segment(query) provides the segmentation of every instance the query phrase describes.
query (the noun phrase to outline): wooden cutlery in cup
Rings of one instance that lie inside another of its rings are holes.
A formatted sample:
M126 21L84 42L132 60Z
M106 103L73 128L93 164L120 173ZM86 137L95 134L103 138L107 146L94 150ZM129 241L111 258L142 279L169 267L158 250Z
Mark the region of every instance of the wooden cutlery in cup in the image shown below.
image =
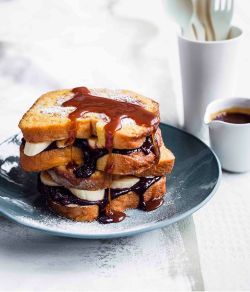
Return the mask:
M211 21L211 22L215 36L215 40L226 40L228 37L231 26L232 17L233 15L233 11L234 1L232 0L210 0L209 5L209 14Z

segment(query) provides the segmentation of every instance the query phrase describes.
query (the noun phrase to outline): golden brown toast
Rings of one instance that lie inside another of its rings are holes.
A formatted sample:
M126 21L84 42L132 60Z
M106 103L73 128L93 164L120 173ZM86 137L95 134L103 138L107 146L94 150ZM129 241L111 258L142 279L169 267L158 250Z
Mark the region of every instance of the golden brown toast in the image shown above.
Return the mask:
M48 172L54 181L59 184L69 188L73 188L89 190L96 190L109 187L109 183L106 176L105 172L97 170L88 178L77 178L73 172L73 170L64 166L59 166L48 170ZM156 166L152 166L147 170L133 174L133 175L138 177L155 176L163 176L167 174L171 173L174 163L174 157L172 153L168 149L164 148L161 154L160 160ZM113 178L116 179L124 176L118 175L113 175Z
M26 141L34 143L66 139L70 137L71 121L67 116L76 109L72 107L63 107L62 103L70 99L74 96L71 90L67 89L65 90L61 90L49 92L41 96L24 115L19 124L21 130ZM122 128L114 133L113 142L113 147L119 149L131 149L140 147L146 136L151 135L153 131L152 127L139 126L133 121L129 119L124 119L122 122ZM89 113L76 120L76 138L88 138L92 136L97 136L99 147L104 147L106 142L105 139L105 132L104 127L106 123L102 114L93 113ZM91 94L114 99L129 103L134 103L141 106L159 117L159 108L158 103L148 98L131 91L125 90L93 89L89 89Z
M47 171L55 182L60 185L62 185L68 188L73 188L89 190L95 190L104 189L109 187L109 182L104 172L98 171L98 170L93 173L90 177L86 178L76 178L75 174L74 174L72 169L68 169L64 166L60 166L54 168Z
M136 175L137 176L141 177L152 176L160 176L165 175L171 173L174 166L175 161L175 157L171 151L164 146L162 146L160 150L160 158L158 164L155 164L150 167L150 168L140 171L140 169Z
M82 150L76 147L68 147L57 149L53 149L48 151L44 151L34 156L28 156L24 154L24 145L20 145L20 159L19 161L21 166L25 171L32 172L37 172L49 169L57 166L66 165L73 160L75 162L80 166L83 162L83 155Z
M96 220L99 215L99 206L97 205L86 206L82 206L74 204L68 205L62 205L49 199L49 205L52 210L56 213L64 217L77 221L86 221L90 222ZM111 200L111 206L108 205L107 208L111 207L112 210L117 211L123 212L127 209L133 209L138 207L139 201L138 195L131 191L127 193L118 197L118 198ZM166 190L166 178L162 176L162 178L149 187L144 194L144 201L147 202L154 199L158 199L164 197Z

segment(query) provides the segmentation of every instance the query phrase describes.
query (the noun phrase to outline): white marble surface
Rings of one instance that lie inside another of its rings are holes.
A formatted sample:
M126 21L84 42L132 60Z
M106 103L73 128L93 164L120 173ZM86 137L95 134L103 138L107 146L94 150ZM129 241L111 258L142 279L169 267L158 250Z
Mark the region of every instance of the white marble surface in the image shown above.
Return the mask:
M17 131L17 123L23 113L40 94L47 90L64 87L72 87L81 84L98 87L129 88L153 97L161 103L162 120L177 125L181 120L176 117L180 109L179 82L177 64L178 56L176 48L175 27L166 17L160 0L119 0L70 1L48 0L40 1L16 0L8 1L0 1L0 140L4 139ZM102 241L98 240L92 241L51 237L30 229L20 226L0 217L0 290L38 291L55 290L222 290L250 290L250 174L237 174L223 173L221 186L212 200L192 217L166 228L128 238ZM237 95L249 95L248 69L250 64L249 50L250 46L250 21L247 15L250 1L237 1L235 23L244 29L246 38L242 50Z

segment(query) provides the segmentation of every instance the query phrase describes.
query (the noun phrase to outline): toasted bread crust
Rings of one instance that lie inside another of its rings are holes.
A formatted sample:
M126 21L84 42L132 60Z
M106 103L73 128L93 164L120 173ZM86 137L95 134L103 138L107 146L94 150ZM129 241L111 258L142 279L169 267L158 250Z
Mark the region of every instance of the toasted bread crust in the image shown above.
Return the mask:
M91 222L97 219L97 218L99 214L99 208L97 205L91 206L77 206L79 205L71 206L64 206L50 200L49 199L48 204L50 209L59 215L75 221L80 221Z
M61 90L49 92L41 96L24 115L19 124L19 128L20 128L26 141L34 143L48 141L52 141L69 138L71 122L67 115L75 109L65 108L61 106L63 102L73 97L72 91L68 89L65 90ZM154 128L141 126L134 124L123 124L122 128L114 133L113 146L118 149L131 149L139 147L142 144L145 137L153 133ZM93 135L98 137L99 145L105 146L104 122L100 117L94 116L77 119L77 125L76 138L88 138ZM128 97L159 117L159 104L150 99L131 91L125 90L118 90L119 94ZM99 92L103 97L112 98L113 91L105 89L93 90Z
M81 150L79 148L75 147L67 147L59 149L55 149L47 151L44 151L34 156L28 156L24 154L24 145L20 145L20 164L22 168L26 171L31 172L36 172L50 169L51 168L62 165L67 165L70 161L74 160L73 161L80 165L83 163L83 154Z
M29 156L25 155L23 151L23 146L20 149L20 163L22 167L25 171L40 171L45 170L62 165L66 165L73 160L75 162L79 165L84 164L84 159L82 151L76 147L72 147L72 157L71 154L71 147L67 147L60 149L55 149L43 152L34 156ZM113 166L112 173L115 174L131 174L135 173L140 170L145 170L150 167L154 161L155 157L153 153L146 155L141 152L133 153L129 155L112 154L112 162ZM97 169L100 170L105 171L108 160L108 155L105 155L97 160Z
M49 201L50 208L58 214L62 216L70 219L76 221L85 221L89 222L93 221L97 219L99 215L99 208L97 205L89 206L80 206L78 205L64 206L52 201ZM117 198L111 201L111 209L117 211L123 212L127 209L132 209L137 208L139 201L138 195L133 192L128 192L128 193ZM160 198L164 196L166 192L166 179L167 178L163 177L148 188L144 194L144 201L146 202L153 199Z
M60 185L64 185L65 187L72 188L91 190L96 190L109 187L108 181L104 172L97 170L88 178L76 178L72 170L68 169L64 166L60 166L52 169L48 171L54 181ZM152 166L148 169L143 171L138 171L138 173L134 173L133 175L139 177L154 176L164 176L172 171L174 165L175 159L171 151L164 147L162 151L161 157L157 165ZM114 177L119 177L119 175L114 175ZM131 175L133 174L129 174L127 175Z
M161 145L160 152L160 159L158 164L154 165L155 157L153 153L146 155L141 152L129 154L131 155L112 154L113 164L112 174L123 175L148 176L160 176L170 172L173 167L175 158L171 151ZM83 164L84 158L81 149L74 147L67 147L59 149L55 149L43 152L34 156L28 156L24 154L24 148L21 144L20 151L20 166L26 171L41 171L50 169L55 167L67 165L70 161L74 160L79 165ZM97 160L97 170L105 171L107 163L108 155L105 155Z
M47 170L54 167L66 165L73 160L75 162L79 165L83 164L84 160L84 156L82 151L80 148L68 146L63 148L57 149L46 150L34 156L28 156L24 154L24 145L22 144L20 148L20 163L22 167L25 171L38 171ZM152 152L146 155L142 152L137 152L127 155L117 154L113 153L112 156L114 166L113 171L114 174L131 174L139 170L143 171L149 167L149 165L153 164L155 159L154 153ZM105 171L106 166L108 161L108 155L105 155L97 160L97 170ZM158 146L161 147L163 142L160 129L158 129L155 136Z
M74 174L72 169L68 169L64 166L61 166L48 170L49 173L52 178L57 184L65 186L67 188L73 188L89 190L95 191L94 190L104 189L109 187L109 182L106 178L105 173L104 173L100 171L95 171L90 177L86 178L76 178Z
M153 176L160 176L165 175L171 173L174 166L175 161L175 157L173 153L168 149L164 146L161 147L159 163L158 164L150 165L152 166L145 170L139 170L135 175L140 177Z

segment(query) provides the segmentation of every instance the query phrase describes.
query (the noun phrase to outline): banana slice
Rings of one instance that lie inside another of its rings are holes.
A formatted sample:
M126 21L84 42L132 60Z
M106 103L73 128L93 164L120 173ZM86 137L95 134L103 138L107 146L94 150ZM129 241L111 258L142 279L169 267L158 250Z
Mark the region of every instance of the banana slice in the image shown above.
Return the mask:
M104 196L105 189L104 191L104 189L96 190L97 191L82 190L73 188L69 188L70 191L77 197L83 200L92 201L96 201L103 200Z
M24 154L28 156L34 156L40 153L50 145L53 141L48 141L50 142L33 143L27 142L25 144L24 150Z
M40 177L41 181L44 185L51 186L60 186L60 185L53 181L49 173L45 171L43 171L42 173L41 171Z
M112 189L117 189L117 188L121 189L125 188L129 188L133 186L138 182L139 182L139 178L138 178L131 176L126 176L126 177L113 180L111 186Z

